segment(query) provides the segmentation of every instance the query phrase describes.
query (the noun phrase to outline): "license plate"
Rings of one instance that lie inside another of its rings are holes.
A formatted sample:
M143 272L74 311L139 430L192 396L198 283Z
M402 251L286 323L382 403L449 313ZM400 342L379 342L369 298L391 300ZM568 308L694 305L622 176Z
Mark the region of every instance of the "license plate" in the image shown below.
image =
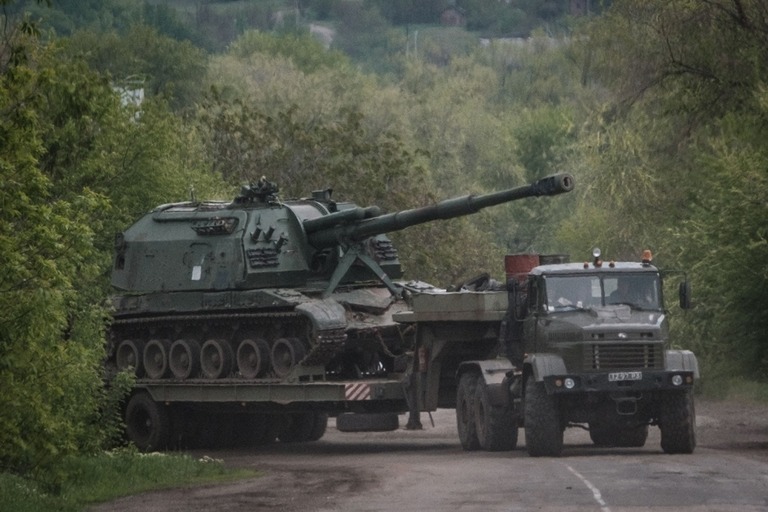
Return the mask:
M642 372L615 372L608 374L608 379L610 382L623 381L629 381L642 380Z

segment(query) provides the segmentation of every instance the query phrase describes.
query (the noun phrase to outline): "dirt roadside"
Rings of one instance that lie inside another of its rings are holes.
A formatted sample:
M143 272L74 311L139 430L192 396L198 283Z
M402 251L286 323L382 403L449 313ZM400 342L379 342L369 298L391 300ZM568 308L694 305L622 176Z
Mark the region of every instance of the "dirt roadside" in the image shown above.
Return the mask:
M768 461L768 404L735 400L714 401L710 400L697 399L696 405L697 419L697 443L699 447L738 453L748 457Z

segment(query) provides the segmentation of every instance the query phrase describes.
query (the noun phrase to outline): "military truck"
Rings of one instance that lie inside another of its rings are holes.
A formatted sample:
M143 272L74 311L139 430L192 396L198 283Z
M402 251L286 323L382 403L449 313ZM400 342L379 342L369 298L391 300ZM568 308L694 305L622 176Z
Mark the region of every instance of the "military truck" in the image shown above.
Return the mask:
M573 190L573 176L560 173L520 187L479 196L463 196L420 208L383 215L379 208L333 200L331 189L318 191L305 199L281 200L277 186L264 179L245 187L233 201L195 201L160 205L116 237L112 277L114 310L107 348L106 371L108 381L120 372L133 373L136 382L125 408L126 436L142 450L239 442L312 441L324 435L329 415L335 416L338 429L346 431L398 428L398 413L419 411L415 393L427 360L415 343L415 327L394 321L393 316L409 311L408 297L434 288L422 282L404 282L397 251L386 234L422 223L472 214L483 208L525 198L561 194ZM452 362L468 359L485 359L495 355L496 340L477 332L447 352L452 373L458 368ZM435 382L455 393L452 376Z
M700 374L694 353L670 348L668 317L663 300L663 278L666 274L652 264L651 251L645 251L638 262L604 262L597 248L591 261L570 264L564 255L515 254L506 257L506 291L488 285L487 274L474 282L474 290L453 292L429 290L414 296L412 310L395 315L396 320L415 327L418 350L430 354L428 363L423 366L423 381L418 396L421 409L455 406L459 438L465 450L510 450L518 444L518 427L524 427L526 449L531 456L557 456L562 452L565 427L585 427L596 446L639 447L645 445L650 425L661 428L661 448L668 453L692 453L696 445L693 387ZM455 349L475 337L482 332L490 353L493 340L499 341L493 358L470 360L469 353ZM680 308L690 308L690 286L684 276L679 282ZM453 379L455 393L452 397L447 379Z

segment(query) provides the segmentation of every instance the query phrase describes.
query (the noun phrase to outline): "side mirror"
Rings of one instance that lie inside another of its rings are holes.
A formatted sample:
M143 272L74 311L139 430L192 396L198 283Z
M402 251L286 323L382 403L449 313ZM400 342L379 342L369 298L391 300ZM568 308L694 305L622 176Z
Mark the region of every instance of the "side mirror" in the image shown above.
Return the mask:
M687 279L679 284L679 300L681 309L692 309L691 296L691 287L690 283Z

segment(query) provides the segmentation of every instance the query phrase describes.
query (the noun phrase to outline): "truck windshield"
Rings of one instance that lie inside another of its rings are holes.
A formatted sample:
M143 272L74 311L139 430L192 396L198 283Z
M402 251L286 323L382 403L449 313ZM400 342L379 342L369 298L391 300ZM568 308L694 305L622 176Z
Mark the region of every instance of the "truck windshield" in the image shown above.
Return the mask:
M645 274L632 273L623 274L570 276L546 276L546 307L548 311L557 311L577 309L589 309L608 305L621 304L627 305L635 309L648 310L657 310L661 308L660 287L660 281L658 275L649 273Z

